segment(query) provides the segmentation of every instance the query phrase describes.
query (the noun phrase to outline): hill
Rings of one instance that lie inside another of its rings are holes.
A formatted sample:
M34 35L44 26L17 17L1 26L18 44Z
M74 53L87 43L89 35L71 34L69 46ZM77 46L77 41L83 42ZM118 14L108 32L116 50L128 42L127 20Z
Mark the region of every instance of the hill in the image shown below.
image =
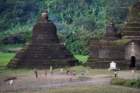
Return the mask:
M127 19L128 7L133 4L139 0L0 0L1 1L0 6L0 43L1 45L6 44L24 43L30 41L31 37L31 33L32 27L35 23L37 18L40 14L40 13L46 9L48 9L49 13L50 19L54 21L57 26L58 30L58 34L62 42L65 42L68 49L75 54L88 54L87 48L88 44L88 40L89 41L91 37L100 38L101 38L103 34L105 31L106 24L108 20L112 20L117 24L118 28L122 28L122 23Z

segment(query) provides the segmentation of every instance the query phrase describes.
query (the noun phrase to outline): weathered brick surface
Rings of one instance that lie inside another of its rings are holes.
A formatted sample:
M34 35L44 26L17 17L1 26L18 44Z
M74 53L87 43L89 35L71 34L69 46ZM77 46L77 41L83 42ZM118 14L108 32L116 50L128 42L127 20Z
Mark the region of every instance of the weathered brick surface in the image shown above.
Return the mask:
M140 69L140 20L140 2L138 2L132 7L128 16L128 19L126 23L125 21L125 25L123 31L121 32L121 36L122 35L120 39L117 37L117 34L115 30L116 29L112 23L110 24L112 25L107 26L107 30L105 36L102 40L92 40L90 46L90 56L87 65L88 65L94 68L109 68L109 64L111 61L115 61L118 65L117 64L118 68L124 69L128 69L131 63L131 59L133 55L136 59L136 63L135 64L137 69ZM117 40L123 41L117 44ZM116 43L116 44L114 43L115 41ZM125 40L125 44L124 42Z
M32 68L49 68L50 66L57 67L73 66L75 65L77 60L76 60L70 52L66 49L64 45L60 43L58 37L57 38L56 26L50 21L46 19L43 19L41 18L36 25L35 25L33 29L32 42L26 47L17 53L15 57L11 61L8 65L8 67L19 68L23 67Z

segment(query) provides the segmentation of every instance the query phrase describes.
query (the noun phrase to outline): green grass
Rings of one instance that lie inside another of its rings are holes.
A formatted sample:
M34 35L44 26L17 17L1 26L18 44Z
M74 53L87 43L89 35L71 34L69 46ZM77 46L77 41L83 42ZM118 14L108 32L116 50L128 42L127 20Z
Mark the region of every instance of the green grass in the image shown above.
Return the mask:
M113 85L125 85L123 84L127 81L125 79L115 78L113 78L111 82Z
M80 86L79 84L79 87L72 87L58 88L45 89L33 90L15 91L17 92L16 93L135 93L140 93L140 90L136 89L129 88L125 87L113 86L107 86L109 85L103 86L104 85L98 86L85 86L87 85L83 86L85 85ZM15 93L14 91L10 93Z
M139 93L140 91L140 90L136 90L122 87L118 87L108 86L83 86L85 87L80 87L66 88L55 89L49 90L49 92L47 93Z
M131 87L140 88L140 79L127 80L118 78L113 78L111 83L115 85L118 85Z
M87 62L89 56L87 54L86 56L82 55L74 55L76 59L77 59L81 62L83 63Z
M10 53L0 52L0 76L5 76L9 75L7 76L11 75L15 75L13 76L18 75L29 75L27 74L31 73L31 69L10 69L6 67L6 66L15 55L15 53Z
M6 53L0 52L0 66L6 66L10 60L14 57L15 53Z
M119 45L118 46L127 44L127 43L131 41L128 39L120 39L122 40L117 40L113 41L114 46L115 45Z

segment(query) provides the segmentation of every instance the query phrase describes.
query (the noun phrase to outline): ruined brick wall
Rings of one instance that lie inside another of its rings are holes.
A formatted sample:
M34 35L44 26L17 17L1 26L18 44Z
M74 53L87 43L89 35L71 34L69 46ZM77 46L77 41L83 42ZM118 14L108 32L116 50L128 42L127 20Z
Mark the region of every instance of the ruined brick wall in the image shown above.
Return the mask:
M104 40L102 41L98 41L94 42L94 41L91 43L90 48L91 52L90 50L90 56L91 56L98 59L100 58L109 59L124 59L125 53L125 46L123 45L115 45L114 46L113 41L108 41Z
M44 44L48 43L46 44L53 43L59 43L58 37L57 36L56 27L51 21L46 23L40 22L38 23L34 26L33 31L32 40L32 44ZM38 43L39 42L41 43Z
M117 62L119 68L126 68L128 69L131 63L131 58L132 56L136 57L136 68L139 69L140 69L140 2L138 2L132 6L130 10L130 12L128 16L128 20L125 22L123 31L121 33L121 38L117 38L121 41L121 40L124 42L121 42L114 44L113 40L114 41L118 39L116 38L115 40L115 36L112 29L105 33L107 33L107 34L102 40L94 42L96 41L92 40L94 41L91 41L90 52L90 56L87 64L92 67L99 68L108 68L110 61L114 61ZM133 41L134 45L131 44ZM125 42L126 41L128 42ZM118 44L120 45L117 45Z

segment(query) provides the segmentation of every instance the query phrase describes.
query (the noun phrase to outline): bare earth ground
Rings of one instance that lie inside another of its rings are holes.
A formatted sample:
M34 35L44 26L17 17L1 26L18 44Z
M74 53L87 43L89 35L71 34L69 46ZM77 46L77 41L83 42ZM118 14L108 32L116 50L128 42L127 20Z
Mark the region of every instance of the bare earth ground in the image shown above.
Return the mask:
M1 77L0 82L0 93L10 93L8 92L16 93L17 91L21 91L19 92L26 90L30 91L33 90L41 90L49 88L55 88L72 87L80 86L99 85L110 85L111 78L113 77L113 74L103 74L105 73L94 75L89 75L91 74L84 75L80 75L80 74L75 76L71 75L69 75L62 73L56 73L50 74L50 73L45 76L44 72L41 72L40 70L39 76L37 79L34 74L35 73L31 73L28 75L21 75L16 78L18 79L14 81L13 85L9 85L8 82L4 82L4 79L8 77ZM119 77L127 79L131 79L140 78L140 71L138 71L134 73L130 71L119 71Z
M95 76L87 76L89 77L83 76L75 76L60 74L54 74L52 75L50 74L46 76L45 75L41 75L36 79L34 75L33 75L26 77L18 77L17 81L16 79L13 85L11 86L9 85L5 82L1 82L0 88L1 92L11 91L26 90L42 89L45 88L55 88L69 86L79 86L84 84L88 85L109 84L110 84L110 82L111 78L108 76L104 75L100 75L93 77Z
M119 78L128 79L138 79L139 78L140 80L140 71L137 71L133 72L130 70L126 70L128 71L120 71L118 74Z

